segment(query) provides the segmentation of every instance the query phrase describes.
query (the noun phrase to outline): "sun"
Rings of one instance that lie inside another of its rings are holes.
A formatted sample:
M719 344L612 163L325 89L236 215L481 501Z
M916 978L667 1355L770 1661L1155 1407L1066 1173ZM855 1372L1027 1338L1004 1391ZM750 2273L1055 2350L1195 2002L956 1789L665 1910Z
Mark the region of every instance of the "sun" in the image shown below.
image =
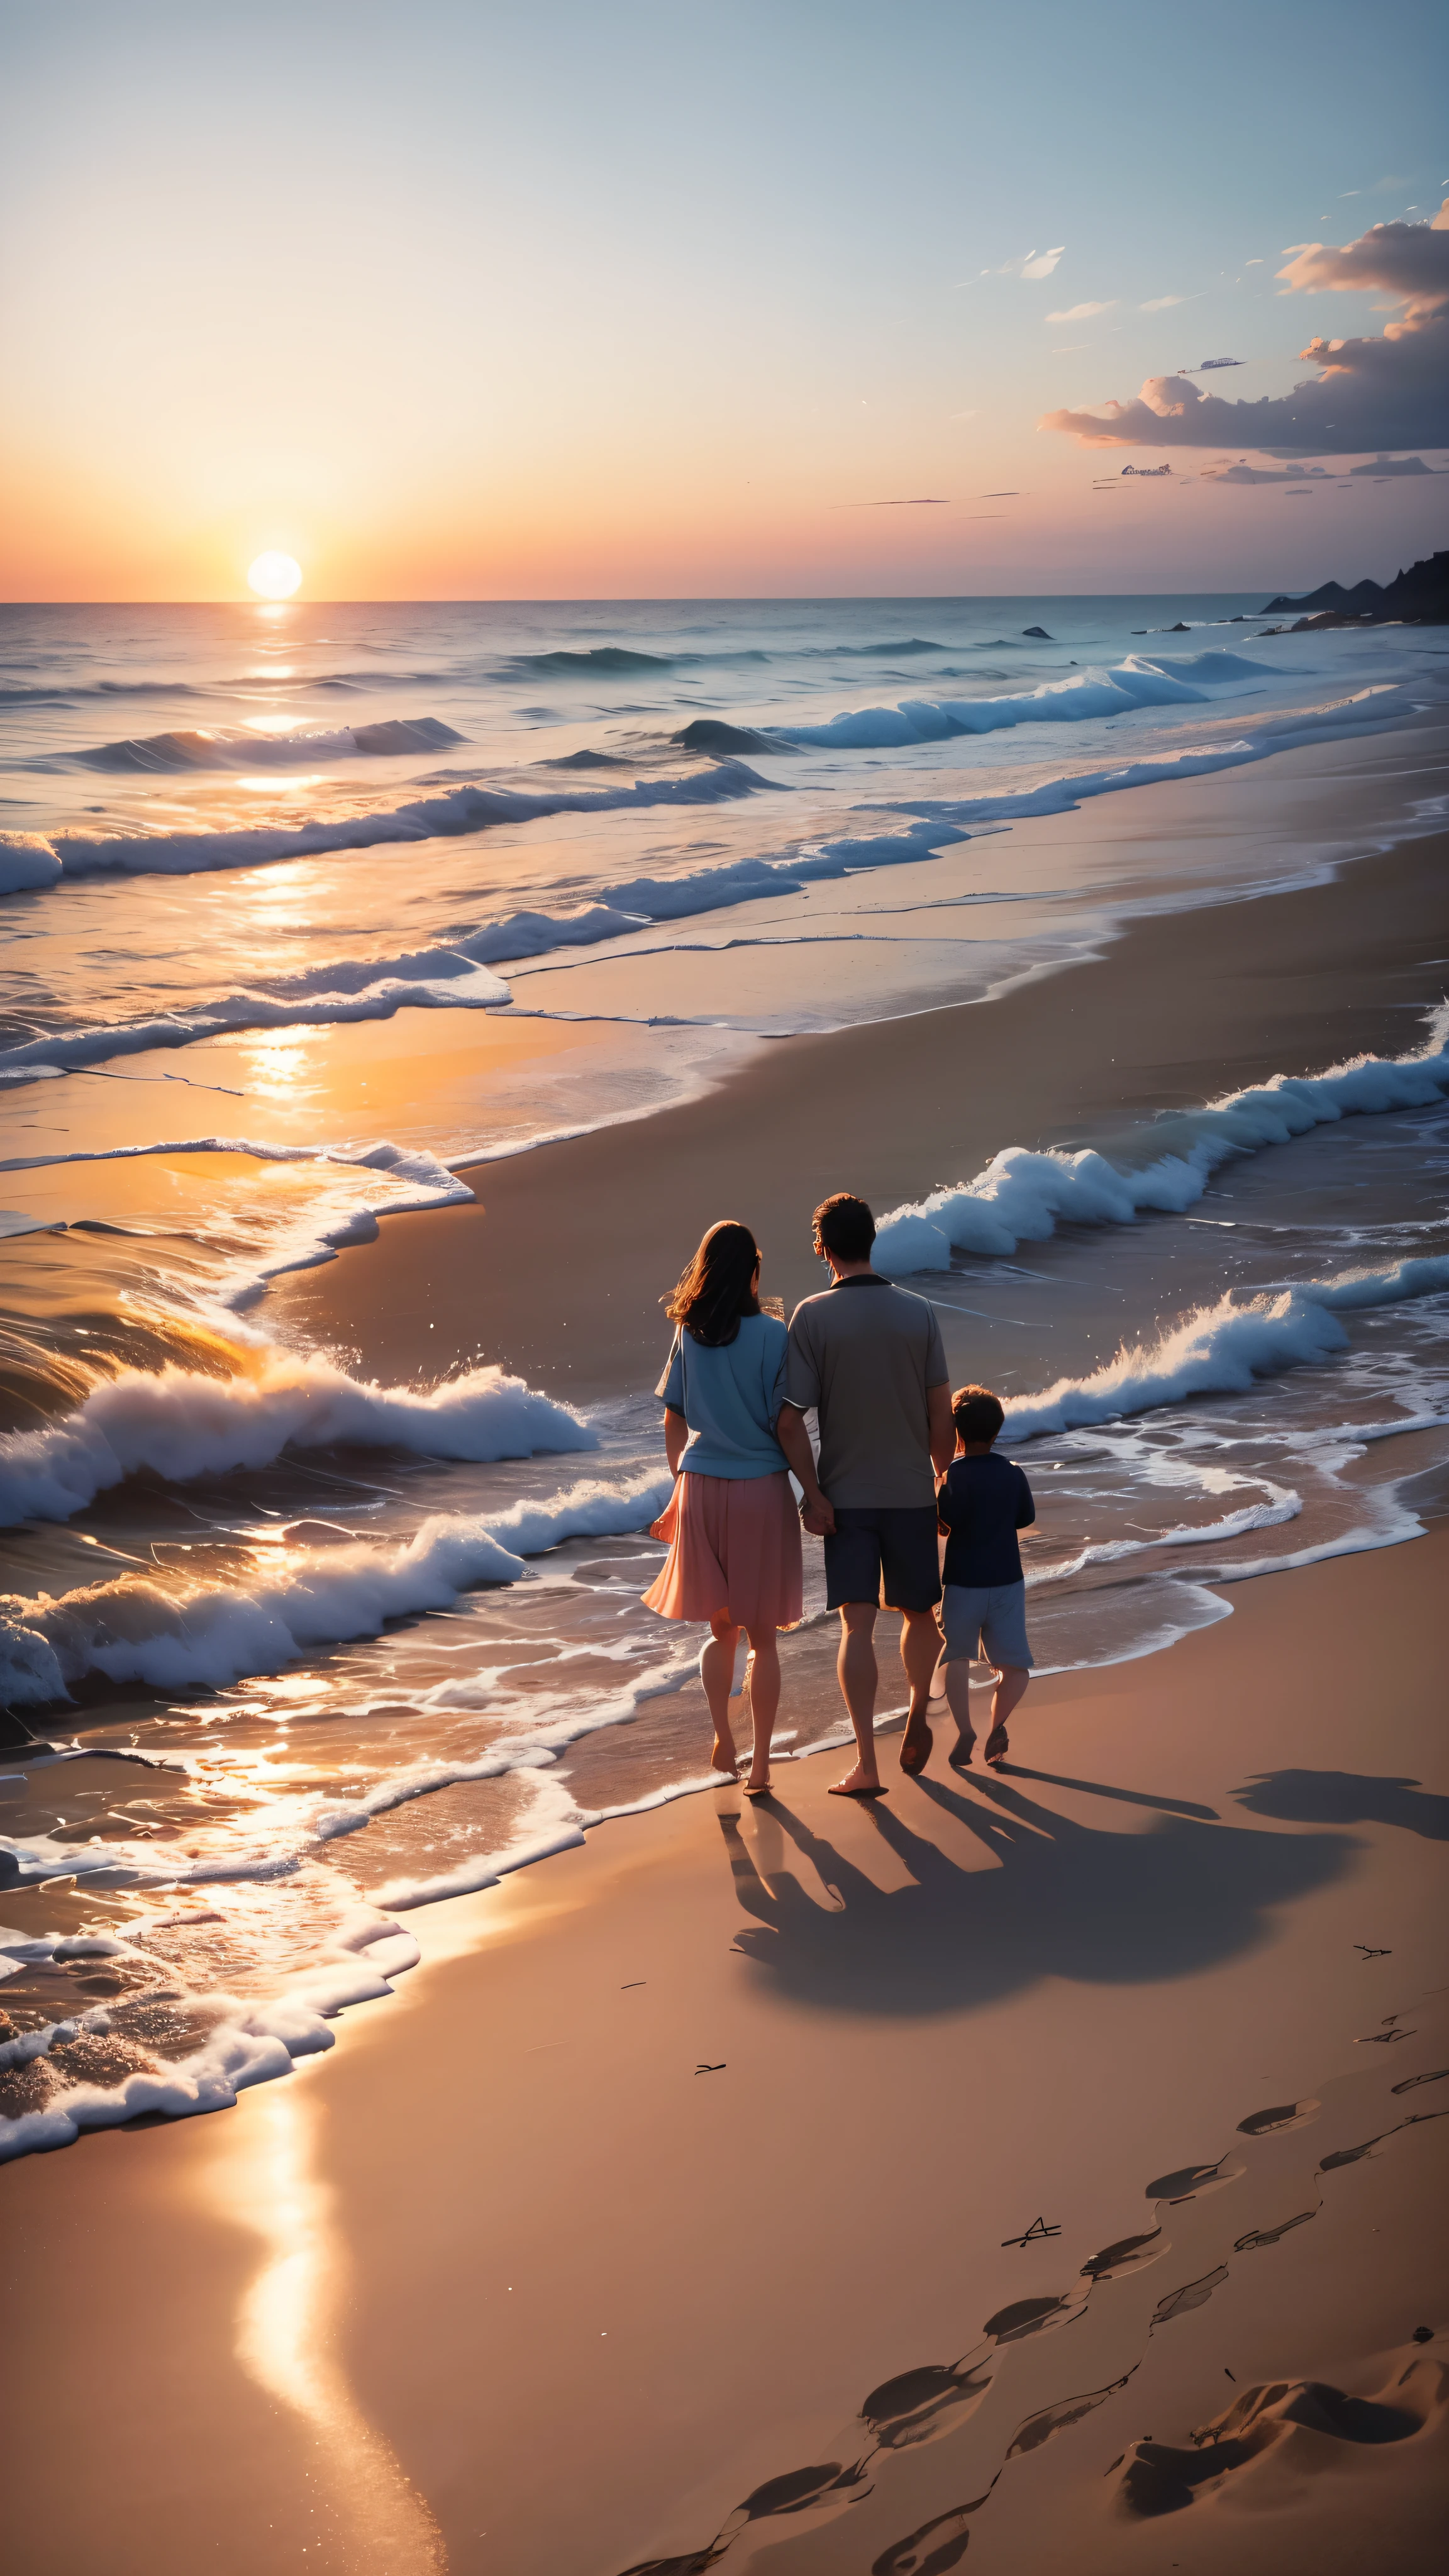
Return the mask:
M287 599L298 589L302 579L301 567L292 557L278 551L265 551L250 564L248 575L249 586L262 598L277 601Z

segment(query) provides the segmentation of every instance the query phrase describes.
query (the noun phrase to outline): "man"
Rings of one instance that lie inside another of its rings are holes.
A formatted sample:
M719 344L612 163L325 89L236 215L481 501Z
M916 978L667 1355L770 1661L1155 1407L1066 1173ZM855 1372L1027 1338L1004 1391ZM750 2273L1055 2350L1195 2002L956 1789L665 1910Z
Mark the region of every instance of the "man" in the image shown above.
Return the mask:
M922 1770L933 1746L928 1714L930 1683L942 1646L934 1608L941 1597L935 1476L950 1464L955 1446L948 1374L939 1326L930 1303L889 1283L870 1265L876 1223L860 1198L839 1192L814 1211L814 1248L831 1269L832 1287L798 1306L790 1327L784 1402L776 1433L804 1492L804 1526L824 1538L828 1607L840 1609L842 1630L837 1672L859 1749L856 1765L830 1793L870 1798L884 1794L878 1776L873 1724L878 1675L873 1631L879 1605L902 1612L901 1652L911 1696L900 1766L910 1775ZM803 1416L813 1407L819 1416L820 1452L818 1477Z

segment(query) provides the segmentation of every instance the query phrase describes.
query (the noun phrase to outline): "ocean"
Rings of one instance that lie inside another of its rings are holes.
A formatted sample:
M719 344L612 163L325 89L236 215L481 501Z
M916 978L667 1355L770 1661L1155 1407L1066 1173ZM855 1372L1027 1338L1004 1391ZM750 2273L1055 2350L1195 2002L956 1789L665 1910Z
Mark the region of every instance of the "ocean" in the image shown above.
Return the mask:
M1093 801L1222 772L1442 722L1449 680L1441 629L1292 634L1248 597L0 608L1 1516L1 2157L144 2112L207 2109L330 2042L329 2014L375 1995L418 1956L408 1916L574 1842L599 1822L709 1785L694 1640L642 1610L666 1485L651 1374L574 1396L530 1385L501 1348L394 1385L280 1319L276 1283L472 1195L478 1166L690 1098L782 1039L1000 998L1099 955L1133 920L1321 882L1375 839L1184 833L1166 870L1157 844L1070 831ZM881 1209L880 1265L974 1327L1040 1506L1026 1549L1036 1653L1053 1670L1147 1655L1230 1611L1232 1585L1266 1570L1413 1538L1449 1461L1448 1012L1427 992L1389 1056L1341 1046L1225 1099L1165 1099L1097 1134L1018 1140L1006 1108L995 1155ZM841 1736L818 1551L809 1554L806 1626L784 1644L783 1757ZM1442 825L1444 799L1427 798L1376 842ZM1049 848L1014 827L1066 817Z

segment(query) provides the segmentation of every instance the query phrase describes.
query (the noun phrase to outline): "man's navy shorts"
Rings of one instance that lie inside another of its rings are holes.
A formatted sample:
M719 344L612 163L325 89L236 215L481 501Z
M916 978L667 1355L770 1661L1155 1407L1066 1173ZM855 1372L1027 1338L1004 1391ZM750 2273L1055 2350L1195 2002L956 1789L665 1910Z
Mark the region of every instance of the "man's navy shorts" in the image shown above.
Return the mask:
M836 1507L835 1533L824 1540L828 1609L863 1603L914 1612L929 1611L941 1598L937 1511L934 1503L918 1507Z

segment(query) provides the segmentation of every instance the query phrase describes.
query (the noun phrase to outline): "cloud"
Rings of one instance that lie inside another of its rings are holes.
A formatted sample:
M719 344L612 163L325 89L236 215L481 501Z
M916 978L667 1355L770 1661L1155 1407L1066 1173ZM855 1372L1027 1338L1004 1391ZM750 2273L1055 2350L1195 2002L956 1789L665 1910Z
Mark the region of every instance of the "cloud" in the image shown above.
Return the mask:
M1312 482L1344 483L1354 477L1423 476L1441 471L1426 465L1420 456L1396 460L1381 456L1376 462L1356 465L1337 475L1318 463L1307 466L1292 464L1279 468L1254 468L1243 459L1224 470L1205 469L1201 480L1237 485L1302 485Z
M830 505L837 509L866 509L949 506L949 498L944 496L919 496L899 499L878 500L861 503Z
M1201 361L1195 370L1187 370L1183 372L1200 373L1240 367L1248 362L1229 357Z
M1385 290L1403 311L1381 336L1329 341L1317 336L1299 354L1321 371L1284 397L1231 401L1205 393L1185 375L1149 378L1133 401L1109 403L1102 413L1061 409L1037 424L1097 446L1247 447L1279 455L1347 455L1442 444L1449 411L1449 201L1448 197L1431 223L1393 222L1375 226L1348 245L1296 244L1279 274L1287 292Z
M1049 313L1045 318L1048 323L1059 324L1076 322L1091 318L1113 308L1115 300L1081 302L1071 307Z
M1030 281L1043 280L1051 275L1064 252L1065 245L1060 245L1041 253L1034 250L1021 259L1005 262L997 273Z
M1449 203L1449 198L1427 223L1409 224L1400 221L1374 226L1354 242L1337 248L1320 244L1298 245L1288 267L1278 272L1290 291L1382 291L1405 304L1404 323L1414 324L1442 312L1449 303Z
M1322 466L1307 467L1292 465L1277 469L1254 468L1241 461L1224 471L1207 470L1201 479L1233 485L1266 485L1299 484L1309 480L1333 480Z
M1170 294L1149 300L1141 304L1139 308L1142 312L1152 313L1168 309L1182 303L1186 300L1182 295Z

